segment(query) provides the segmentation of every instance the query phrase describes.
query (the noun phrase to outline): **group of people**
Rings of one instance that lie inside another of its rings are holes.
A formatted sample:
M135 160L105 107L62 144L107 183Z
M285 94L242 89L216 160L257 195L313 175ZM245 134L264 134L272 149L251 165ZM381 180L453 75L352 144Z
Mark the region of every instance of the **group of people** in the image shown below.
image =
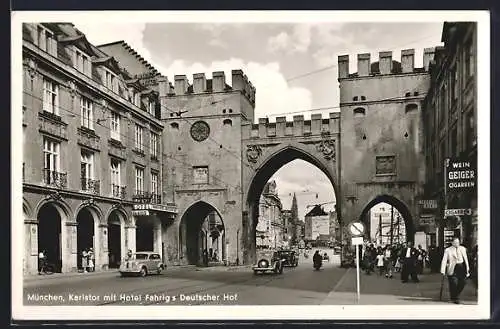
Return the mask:
M208 266L210 261L216 262L219 261L217 253L217 251L212 249L212 248L207 249L209 250L205 249L203 251L203 255L202 253L203 260L202 258L203 264L204 266Z
M459 297L466 284L466 279L470 277L477 289L477 245L473 248L470 254L468 254L466 248L460 244L460 238L454 238L450 246L445 249L439 249L431 244L428 252L419 245L416 249L411 241L405 244L388 245L376 247L372 244L365 245L360 251L361 267L368 275L377 270L378 274L389 278L393 277L394 272L401 272L401 282L408 283L410 278L412 282L419 282L419 275L423 274L425 267L429 267L431 273L439 273L448 278L450 295L450 299L455 303L459 303Z
M90 272L94 272L95 270L95 254L93 250L93 248L87 248L82 250L81 255L81 266L83 270L84 273Z

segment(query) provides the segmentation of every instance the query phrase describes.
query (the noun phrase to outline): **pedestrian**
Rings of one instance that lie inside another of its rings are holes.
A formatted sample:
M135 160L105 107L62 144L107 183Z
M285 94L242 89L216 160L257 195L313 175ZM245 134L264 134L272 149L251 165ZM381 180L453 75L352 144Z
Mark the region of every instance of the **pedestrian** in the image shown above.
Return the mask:
M81 264L84 273L87 273L88 263L88 253L86 249L83 249L81 255Z
M464 288L466 283L466 279L470 274L470 270L466 248L460 244L460 239L456 236L452 242L451 246L445 249L441 264L441 274L448 277L450 296L451 301L456 304L460 304L460 295Z
M476 244L472 250L472 254L471 257L472 261L471 268L471 275L474 285L477 290L478 286L478 247Z
M213 260L217 262L218 260L217 253L216 249L213 253Z
M205 267L208 267L209 260L208 257L208 253L207 249L204 249L203 254L203 263Z
M419 282L417 274L416 263L417 265L418 250L412 246L413 244L410 240L402 251L400 255L400 260L402 265L401 274L401 279L403 283L408 282L408 278L410 275L413 282Z
M38 274L41 275L42 270L46 269L45 268L46 260L46 254L45 250L42 250L38 255Z
M419 253L417 257L417 273L419 274L423 274L424 264L424 262L427 256L427 252L423 249L421 245L418 245L418 253Z
M381 277L384 271L384 255L381 249L376 257L377 266L379 273L379 274Z
M93 249L94 248L90 248L87 255L88 259L89 272L94 272L95 270L95 255Z
M132 259L133 254L132 250L129 249L127 253L126 259L127 261Z
M393 257L392 253L391 246L386 246L384 253L384 261L385 277L390 278L392 278L393 266Z

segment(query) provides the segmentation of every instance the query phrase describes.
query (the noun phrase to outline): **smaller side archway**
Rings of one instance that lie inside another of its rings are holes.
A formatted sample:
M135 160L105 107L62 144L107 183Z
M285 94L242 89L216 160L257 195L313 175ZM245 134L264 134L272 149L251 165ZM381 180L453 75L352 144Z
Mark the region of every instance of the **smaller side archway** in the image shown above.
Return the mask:
M404 229L405 229L406 241L414 242L415 230L415 226L413 217L409 208L404 202L393 196L389 195L379 195L366 204L361 213L359 217L359 221L363 222L367 228L367 234L370 234L371 219L370 214L370 210L375 206L381 203L385 203L395 208L401 215L403 221L405 226ZM394 224L397 222L394 220Z
M127 217L125 212L119 208L112 208L107 217L107 227L108 261L108 268L119 268L121 261L125 256L126 252L126 241L125 241Z
M186 209L181 218L179 229L179 251L181 263L195 265L207 265L208 261L222 262L226 257L225 228L222 216L218 210L212 205L204 201L197 201Z
M83 251L87 251L92 250L94 267L96 269L100 267L101 259L100 260L101 253L99 241L99 228L102 218L102 213L98 207L82 204L76 214L76 250L77 268L83 271L86 264L82 258Z

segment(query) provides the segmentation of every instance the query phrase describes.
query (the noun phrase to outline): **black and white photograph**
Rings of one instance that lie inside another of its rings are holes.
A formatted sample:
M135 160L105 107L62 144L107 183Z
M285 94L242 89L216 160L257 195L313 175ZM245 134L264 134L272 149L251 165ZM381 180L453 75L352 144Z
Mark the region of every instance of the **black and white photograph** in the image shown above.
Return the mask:
M44 11L12 13L12 292L13 318L17 320L250 319L487 319L490 315L490 253L489 172L490 68L489 13L476 11L243 12L194 12Z

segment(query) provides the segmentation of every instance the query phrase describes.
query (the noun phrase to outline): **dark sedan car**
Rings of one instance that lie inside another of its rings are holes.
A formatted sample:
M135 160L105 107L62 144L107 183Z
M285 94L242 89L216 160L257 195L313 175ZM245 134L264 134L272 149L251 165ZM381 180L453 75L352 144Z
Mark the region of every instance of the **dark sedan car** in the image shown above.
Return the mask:
M294 267L298 266L298 256L296 252L292 250L278 250L277 252L280 256L283 260L284 258L283 265L285 266L289 266Z

